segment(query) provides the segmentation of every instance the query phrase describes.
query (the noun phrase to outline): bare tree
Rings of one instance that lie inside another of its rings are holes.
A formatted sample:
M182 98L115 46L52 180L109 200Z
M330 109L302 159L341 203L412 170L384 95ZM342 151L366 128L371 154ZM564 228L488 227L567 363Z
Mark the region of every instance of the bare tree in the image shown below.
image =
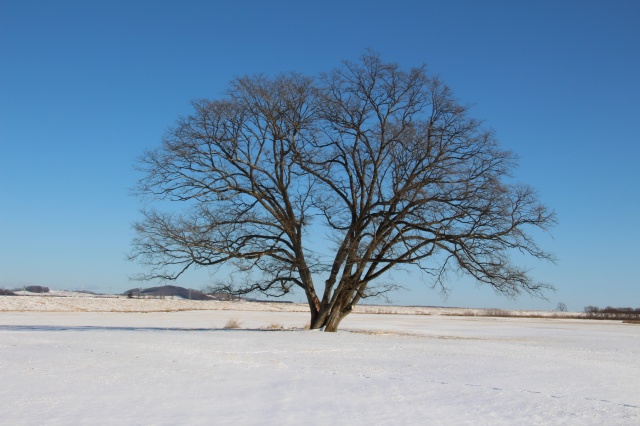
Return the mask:
M295 285L307 289L313 299L312 272L320 266L303 250L303 231L307 214L311 206L311 192L315 183L299 166L293 147L313 134L315 117L312 80L298 75L286 75L271 81L263 77L241 78L232 82L226 99L212 102L204 100L194 102L194 114L180 120L177 125L166 137L161 148L147 153L140 159L141 168L146 174L138 188L140 193L183 203L186 213L163 213L153 210L144 211L144 221L135 224L137 235L133 242L133 258L138 258L151 269L142 279L176 279L190 267L203 267L231 264L240 271L249 272L256 269L262 272L260 279L255 281L243 281L240 287L226 288L230 293L243 294L258 291L275 296L285 295Z
M514 249L544 260L553 257L535 244L528 229L549 229L555 218L528 186L507 183L515 164L514 155L499 148L492 133L467 115L467 111L439 79L428 76L425 67L404 71L395 64L384 63L376 54L368 53L357 63L345 62L342 67L313 80L293 73L276 78L246 77L233 81L225 100L195 102L195 114L179 121L159 149L145 154L140 163L146 174L140 183L140 193L182 202L187 208L183 215L145 211L145 220L137 224L133 255L151 268L145 278L175 279L189 267L231 264L248 275L239 283L222 285L226 291L241 294L257 291L279 297L297 286L304 291L311 310L311 327L333 332L361 299L394 290L394 284L380 284L388 272L397 267L415 267L433 276L433 284L445 289L445 274L451 270L464 272L509 297L525 292L540 296L550 286L533 281L524 269L514 266L509 255ZM329 256L318 255L309 249L305 232L314 218L327 229L335 248ZM316 292L313 276L324 278L321 294ZM261 272L253 281L250 271Z

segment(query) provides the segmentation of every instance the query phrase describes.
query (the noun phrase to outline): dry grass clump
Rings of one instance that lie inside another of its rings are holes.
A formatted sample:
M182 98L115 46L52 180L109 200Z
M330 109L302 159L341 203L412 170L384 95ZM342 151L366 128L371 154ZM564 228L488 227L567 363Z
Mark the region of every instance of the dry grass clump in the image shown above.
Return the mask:
M397 310L393 310L388 308L380 307L376 308L378 309L372 309L374 310L367 311L367 313L372 314L378 314L382 315L387 314L396 314L398 313Z
M398 331L379 329L344 329L343 331L352 333L369 335L386 336L417 336L416 334L409 332Z
M268 330L283 330L285 329L283 325L279 323L277 323L273 322L275 323L271 323L265 328Z
M513 313L509 311L505 310L492 308L493 309L486 309L483 314L483 316L496 317L507 317L518 316Z
M230 318L226 323L223 328L226 329L236 329L240 328L240 322L235 318Z

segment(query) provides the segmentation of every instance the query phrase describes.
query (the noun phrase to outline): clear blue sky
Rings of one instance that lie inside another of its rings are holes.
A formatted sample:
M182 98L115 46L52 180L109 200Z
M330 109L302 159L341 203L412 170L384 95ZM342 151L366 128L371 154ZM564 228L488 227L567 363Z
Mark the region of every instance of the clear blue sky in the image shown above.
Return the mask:
M140 203L128 193L139 177L132 167L143 150L157 146L164 132L180 116L190 112L190 99L220 96L231 78L245 74L295 71L311 74L337 67L342 59L356 60L368 47L405 67L427 64L431 72L439 74L463 102L473 104L473 114L495 129L503 146L516 152L521 159L516 178L539 189L542 200L557 211L559 223L550 236L540 235L539 242L559 258L557 265L525 260L535 277L558 287L547 302L524 296L513 302L467 280L451 281L451 293L446 301L416 276L396 275L409 290L391 296L401 304L553 309L560 300L572 310L581 310L586 305L640 307L640 3L636 1L386 1L120 1L68 1L0 0L0 287L10 288L39 283L54 288L119 292L138 285L127 278L141 267L126 260ZM198 289L206 284L209 275L199 272L188 275L177 284Z

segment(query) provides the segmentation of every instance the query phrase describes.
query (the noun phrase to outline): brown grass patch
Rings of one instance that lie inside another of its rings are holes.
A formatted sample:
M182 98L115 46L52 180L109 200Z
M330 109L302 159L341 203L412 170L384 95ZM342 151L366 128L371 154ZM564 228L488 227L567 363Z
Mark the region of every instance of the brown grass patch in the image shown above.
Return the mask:
M230 318L226 323L223 328L226 329L236 329L240 328L240 322L236 319L234 318Z
M282 324L276 323L275 322L270 324L264 329L269 330L284 330L285 328Z

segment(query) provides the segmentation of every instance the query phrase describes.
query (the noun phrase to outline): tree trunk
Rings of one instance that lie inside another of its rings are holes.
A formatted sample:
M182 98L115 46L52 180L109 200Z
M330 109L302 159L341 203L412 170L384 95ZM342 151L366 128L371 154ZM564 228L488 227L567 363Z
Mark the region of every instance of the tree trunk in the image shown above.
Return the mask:
M307 291L306 294L310 311L310 324L309 328L312 329L320 328L322 326L315 326L318 322L321 316L322 312L321 306L319 301L317 297L314 292Z
M338 309L334 309L328 317L324 329L325 332L336 332L341 321L347 316L350 311L345 311Z
M312 311L312 320L310 324L310 330L324 328L324 332L337 332L340 322L352 311L351 307L344 308L339 304L337 303L330 306L323 306L318 313L314 316Z
M322 306L320 310L317 311L314 316L313 310L312 312L310 326L310 330L320 329L324 327L327 321L329 310L326 306Z

